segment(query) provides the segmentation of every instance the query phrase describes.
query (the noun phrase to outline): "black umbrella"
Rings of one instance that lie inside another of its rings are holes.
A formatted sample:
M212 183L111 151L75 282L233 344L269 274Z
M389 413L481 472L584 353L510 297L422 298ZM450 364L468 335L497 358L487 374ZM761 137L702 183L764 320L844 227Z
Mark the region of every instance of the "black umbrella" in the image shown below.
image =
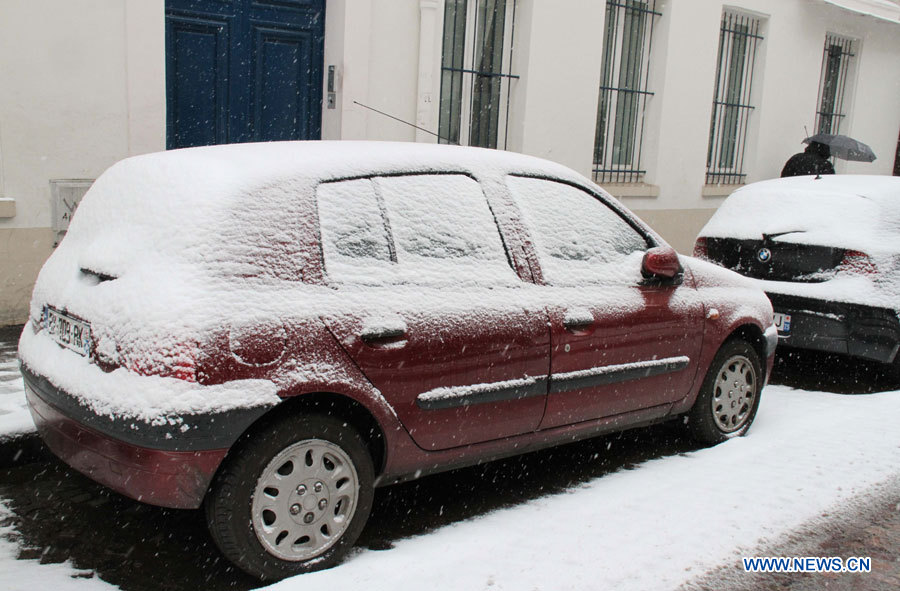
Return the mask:
M844 135L820 133L807 138L802 142L808 144L814 142L820 143L829 146L832 156L842 159L852 161L873 162L876 158L872 149L867 145L854 139Z

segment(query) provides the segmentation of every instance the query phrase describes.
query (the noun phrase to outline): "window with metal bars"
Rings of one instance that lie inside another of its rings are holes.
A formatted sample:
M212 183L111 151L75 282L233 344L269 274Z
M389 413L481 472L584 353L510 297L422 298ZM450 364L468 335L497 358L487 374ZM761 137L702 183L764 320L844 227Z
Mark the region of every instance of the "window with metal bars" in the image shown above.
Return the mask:
M511 81L519 77L510 73L516 0L446 0L444 14L439 129L440 142L491 148L506 148Z
M598 182L639 182L645 173L641 166L641 153L643 136L645 101L654 94L648 91L648 75L654 17L661 15L655 10L656 0L608 0L606 6L600 90L596 128L593 164L594 179Z
M744 167L750 118L755 108L751 103L753 75L757 50L762 39L760 18L725 10L722 15L713 106L709 134L706 180L706 184L739 184L746 178Z
M847 85L849 74L855 54L853 40L837 35L829 33L826 37L823 54L822 68L820 80L815 127L817 133L838 134L844 117L844 105L847 92Z

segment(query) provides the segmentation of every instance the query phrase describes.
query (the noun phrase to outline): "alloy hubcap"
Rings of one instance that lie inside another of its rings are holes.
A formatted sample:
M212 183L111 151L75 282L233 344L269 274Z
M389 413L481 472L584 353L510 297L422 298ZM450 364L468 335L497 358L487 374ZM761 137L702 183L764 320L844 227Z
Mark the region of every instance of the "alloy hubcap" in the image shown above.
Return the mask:
M737 431L747 423L757 395L757 378L755 369L748 359L740 354L730 358L721 368L715 382L711 405L713 415L717 428L726 433Z
M308 560L319 556L338 541L347 528L355 511L359 495L359 478L350 458L341 448L328 441L313 439L296 443L284 449L268 463L257 482L251 506L252 523L258 539L268 552L281 559L291 561Z

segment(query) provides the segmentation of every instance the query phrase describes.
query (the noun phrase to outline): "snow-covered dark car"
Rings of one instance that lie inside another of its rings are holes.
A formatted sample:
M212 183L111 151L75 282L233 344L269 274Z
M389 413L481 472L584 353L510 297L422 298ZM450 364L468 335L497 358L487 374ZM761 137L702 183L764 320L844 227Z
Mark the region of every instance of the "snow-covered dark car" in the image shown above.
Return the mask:
M745 433L754 419L777 340L769 301L751 281L709 263L684 258L595 184L562 166L517 154L459 147L385 143L303 142L207 147L124 159L101 176L85 197L64 240L40 272L19 351L31 412L47 446L72 466L126 496L165 507L204 508L212 536L225 555L251 574L269 580L333 565L350 549L368 519L374 487L639 425L679 418L703 441L713 443Z
M693 254L758 280L772 301L781 346L843 354L889 364L888 369L900 377L900 321L900 178L884 176L825 175L778 179L751 184L732 193L700 233Z

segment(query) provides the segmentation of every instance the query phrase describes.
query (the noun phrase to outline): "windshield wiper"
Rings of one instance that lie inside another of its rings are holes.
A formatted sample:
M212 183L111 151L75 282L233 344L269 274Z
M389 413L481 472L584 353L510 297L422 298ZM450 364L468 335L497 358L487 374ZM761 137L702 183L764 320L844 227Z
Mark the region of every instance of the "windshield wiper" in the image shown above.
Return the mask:
M807 230L791 230L775 233L763 233L762 236L764 241L769 241L774 238L793 233L801 233Z
M99 280L100 283L114 280L118 278L117 276L101 272L96 271L86 267L83 267L79 270L85 275L92 276Z

